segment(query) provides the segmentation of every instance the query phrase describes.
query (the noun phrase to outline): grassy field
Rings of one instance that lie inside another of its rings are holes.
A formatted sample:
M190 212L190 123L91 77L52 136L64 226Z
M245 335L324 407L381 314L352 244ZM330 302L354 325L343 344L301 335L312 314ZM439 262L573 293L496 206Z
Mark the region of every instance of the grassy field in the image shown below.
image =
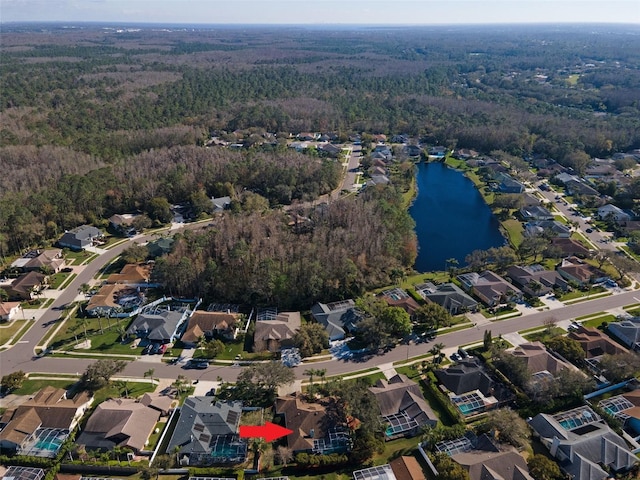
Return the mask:
M603 322L607 322L607 323L616 321L616 316L612 314L608 314L596 317L580 322L583 326L596 328L600 326Z
M539 341L543 342L549 339L559 336L563 335L567 332L563 329L558 327L554 327L549 330L545 328L542 330L525 335L523 335L525 339L531 342Z
M94 405L97 405L109 398L119 398L125 396L125 392L130 398L137 398L141 396L145 393L152 392L155 390L156 386L150 383L144 382L140 382L126 381L126 390L124 385L117 382L112 381L109 385L95 392L94 397Z
M83 250L78 252L66 249L64 251L64 256L68 265L80 265L94 255L93 253L89 252Z
M19 332L29 324L29 320L15 320L9 324L0 326L0 345L2 345L8 341L11 337L15 335Z
M27 379L20 388L15 390L11 393L18 395L31 395L33 394L42 388L49 386L57 387L58 388L69 389L74 386L77 382L73 380L66 380L44 379L33 380Z
M513 219L509 219L502 222L501 221L501 225L506 233L506 234L511 245L516 248L522 243L523 239L523 230L522 223L517 220Z
M578 299L585 298L585 299L599 293L605 292L607 290L603 287L594 287L587 291L575 290L564 295L558 299L563 302Z

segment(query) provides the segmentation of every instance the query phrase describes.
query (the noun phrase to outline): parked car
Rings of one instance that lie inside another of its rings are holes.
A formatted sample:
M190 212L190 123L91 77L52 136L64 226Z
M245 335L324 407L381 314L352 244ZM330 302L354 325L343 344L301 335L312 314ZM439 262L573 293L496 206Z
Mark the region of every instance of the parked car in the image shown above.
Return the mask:
M455 362L458 362L463 359L462 358L460 354L456 352L450 355L450 359Z
M149 343L143 348L142 353L144 355L146 355L151 353L153 348L153 344Z
M163 344L155 343L153 345L150 353L152 354L156 354L160 353L160 349L162 345Z
M593 229L591 228L587 228L586 231L586 233L592 233L593 231Z
M209 367L209 362L206 360L191 359L185 364L184 368L189 369L205 369Z
M160 354L164 354L166 351L168 347L168 344L161 344L159 347L158 352L156 353Z

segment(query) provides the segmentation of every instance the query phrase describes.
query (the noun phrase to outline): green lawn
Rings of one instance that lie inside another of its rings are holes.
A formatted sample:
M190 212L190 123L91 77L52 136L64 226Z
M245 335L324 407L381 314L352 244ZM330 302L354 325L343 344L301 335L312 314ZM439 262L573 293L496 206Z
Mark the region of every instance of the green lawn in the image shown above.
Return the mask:
M109 385L95 392L93 405L97 405L109 398L119 398L125 396L125 389L123 385L119 385L118 382L112 381ZM141 396L145 393L152 392L155 390L156 386L146 382L138 382L128 381L126 384L126 392L130 398L137 398Z
M600 326L604 322L610 323L616 321L616 316L612 314L608 314L602 316L596 317L580 322L583 326L596 328Z
M591 288L589 291L575 290L567 293L558 299L562 302L581 298L585 298L607 291L604 287L599 286Z
M157 422L152 434L150 435L149 439L149 443L147 447L146 448L150 450L154 449L163 431L167 424L167 421ZM158 431L158 433L155 433L156 428ZM163 478L164 480L164 475Z
M542 330L525 335L524 334L524 338L531 342L539 341L543 342L546 340L559 336L563 335L567 332L563 329L558 327L552 327L549 332L546 328Z
M68 265L79 265L94 255L93 253L89 252L83 250L78 252L67 249L64 249L64 256Z
M63 283L71 274L69 273L65 273L59 272L49 276L49 288L52 289L58 289Z
M69 389L74 386L78 382L71 380L62 380L46 379L32 380L26 379L20 388L13 391L12 394L23 395L31 395L33 394L42 388L49 386L57 387L58 388Z
M0 345L2 345L8 341L11 337L19 332L29 324L30 320L15 320L10 324L0 326Z
M34 309L47 308L52 302L53 304L54 299L40 298L36 298L38 299L34 299L27 301L21 302L21 309Z
M523 230L522 223L517 220L513 219L509 219L502 222L501 221L501 225L506 233L506 234L511 245L516 248L522 243L523 239Z

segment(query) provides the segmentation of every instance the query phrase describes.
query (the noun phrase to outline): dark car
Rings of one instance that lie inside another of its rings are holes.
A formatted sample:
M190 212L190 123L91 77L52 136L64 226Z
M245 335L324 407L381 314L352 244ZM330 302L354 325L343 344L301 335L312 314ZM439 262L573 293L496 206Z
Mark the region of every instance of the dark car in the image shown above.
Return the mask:
M586 233L592 233L593 231L593 229L589 228L587 228L586 231Z
M153 348L153 344L148 344L143 348L142 353L144 355L150 354L152 352Z
M191 359L193 360L189 360L185 366L186 369L205 369L209 367L209 362L206 360L197 360Z
M60 270L62 271L60 272L67 273L73 272L73 268L69 267L66 267Z

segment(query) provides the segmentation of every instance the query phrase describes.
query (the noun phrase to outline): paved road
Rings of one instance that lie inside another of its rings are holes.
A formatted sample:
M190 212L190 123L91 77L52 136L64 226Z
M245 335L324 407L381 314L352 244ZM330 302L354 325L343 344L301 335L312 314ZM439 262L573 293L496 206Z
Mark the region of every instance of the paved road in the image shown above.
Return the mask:
M445 344L445 349L482 341L485 328L491 330L493 337L541 325L550 315L560 321L640 302L640 292L632 291L583 302L551 311L537 312L530 314L440 336L435 341ZM3 374L14 370L21 369L26 372L67 373L73 374L82 372L95 360L55 358L51 357L34 358L32 352L33 346L45 331L39 324L32 328L30 344L19 344L7 351L0 353L0 362ZM176 365L167 365L141 358L140 360L129 363L123 375L138 377L151 368L155 369L155 376L162 378L175 378L182 373L192 379L215 380L219 377L226 381L235 381L242 368L230 366L213 366L206 370L185 370ZM327 369L327 376L342 375L355 371L426 354L432 347L431 343L399 347L383 355L374 356L364 361L353 361L331 360L313 363L314 368ZM302 365L294 369L298 379L306 378L302 373L309 367ZM77 287L72 285L70 288L72 295ZM100 263L105 265L106 261L101 258ZM65 303L60 299L59 304Z

